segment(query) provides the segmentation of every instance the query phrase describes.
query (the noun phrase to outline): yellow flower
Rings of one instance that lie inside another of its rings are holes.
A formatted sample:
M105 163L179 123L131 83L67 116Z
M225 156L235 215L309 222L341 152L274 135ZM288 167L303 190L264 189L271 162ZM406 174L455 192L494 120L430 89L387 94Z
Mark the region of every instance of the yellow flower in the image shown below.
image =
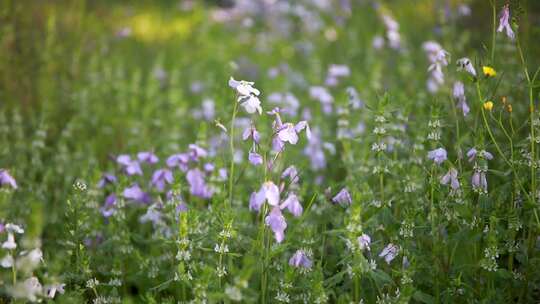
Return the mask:
M492 101L488 101L484 103L483 106L485 110L490 111L493 109L493 105L494 105Z
M494 77L498 74L497 73L494 68L493 68L489 66L484 66L482 67L484 75L488 77Z

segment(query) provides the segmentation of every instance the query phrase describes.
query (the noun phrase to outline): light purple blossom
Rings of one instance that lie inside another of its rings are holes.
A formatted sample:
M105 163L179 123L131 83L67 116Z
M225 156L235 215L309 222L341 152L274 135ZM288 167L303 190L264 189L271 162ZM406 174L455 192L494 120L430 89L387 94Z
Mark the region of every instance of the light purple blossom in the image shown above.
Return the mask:
M444 176L442 176L440 180L441 184L446 185L450 183L451 188L455 190L459 189L460 185L458 178L458 172L455 168L451 168Z
M9 173L6 169L0 169L0 186L5 186L3 185L9 186L14 189L17 189L18 187L15 179Z
M106 186L108 184L113 184L117 182L117 178L113 174L107 173L105 173L99 181L97 186L99 187L97 188L102 188Z
M491 160L493 159L493 155L491 153L484 150L477 151L474 147L468 151L466 155L467 155L469 162L471 162L475 160L477 156L480 158L485 158L483 159Z
M143 173L139 163L137 160L132 160L130 156L128 155L119 155L116 160L118 164L120 164L123 168L126 173L127 174L131 176L134 175L143 175Z
M363 234L357 238L359 249L363 251L365 249L370 252L370 248L371 240L370 236L366 234Z
M172 168L177 167L182 171L184 172L188 170L189 159L189 155L185 153L179 153L181 154L176 154L172 155L167 159L166 163L169 168Z
M173 182L173 176L172 172L168 169L159 169L154 172L152 176L151 183L158 191L163 191L165 188L166 184L172 184Z
M151 164L156 164L159 160L159 159L153 152L149 152L145 151L147 152L139 152L137 155L138 160L141 162Z
M486 193L488 189L488 185L485 172L481 170L475 169L471 179L471 183L474 190Z
M209 188L205 182L204 177L204 173L197 168L188 171L186 175L187 180L190 185L190 193L195 196L205 199L209 198L213 195L213 191Z
M284 232L287 227L287 224L279 206L275 206L269 214L265 219L265 224L270 227L274 234L276 241L276 242L281 243L284 239Z
M509 6L510 5L506 4L503 9L500 18L499 22L499 26L497 30L497 32L501 32L504 30L506 33L507 37L514 41L515 36L515 33L514 33L510 24L510 13Z
M326 159L323 148L323 144L321 138L320 130L316 127L313 131L311 137L308 142L308 143L304 149L304 154L310 158L311 168L314 170L320 170L326 168Z
M458 101L458 106L462 111L464 116L467 116L470 111L470 109L466 101L466 97L463 83L459 81L454 82L453 91L453 96L456 101Z
M445 149L443 148L439 148L428 152L428 158L432 160L437 164L440 164L446 160L447 160L447 153Z
M208 152L204 149L194 144L190 144L189 147L189 153L190 159L194 161L198 161L200 158L204 158L208 156Z
M350 194L346 188L342 188L332 199L333 202L339 204L346 205L350 205L352 202L352 198Z
M253 165L258 166L256 165L261 165L263 162L263 157L259 154L255 152L251 152L250 150L248 157L249 162Z
M293 184L298 183L299 179L299 174L295 166L293 165L291 165L284 170L281 176L282 179L289 178L291 183Z
M116 205L117 198L115 194L113 193L106 197L104 204L100 209L101 214L106 218L112 216L115 212L114 206Z
M229 86L235 90L236 90L237 94L244 96L248 96L253 95L257 96L261 93L260 92L259 90L253 87L254 83L254 82L243 81L243 80L238 81L236 80L232 77L230 77L229 82L228 81Z
M251 125L248 127L243 131L242 138L244 141L250 138L252 138L253 141L258 144L260 141L260 137L259 133L253 125Z
M262 201L262 202L266 201L272 206L278 206L280 201L280 191L278 187L271 181L264 182L260 189L257 193L257 198L256 196L257 201Z
M304 250L297 250L290 259L289 261L289 265L294 267L297 268L302 267L308 269L312 268L312 262L307 255Z
M391 262L398 254L399 249L398 246L391 243L389 243L381 252L378 256L384 258L387 264L390 264Z
M320 102L324 114L330 114L332 111L332 105L334 101L334 100L333 96L329 93L327 89L321 86L312 86L314 87L310 87L309 92L310 97Z
M143 191L137 184L133 184L133 185L124 189L123 194L124 198L135 201L141 203L149 203L151 202L151 198L149 194Z
M301 216L303 212L303 208L299 201L298 197L293 193L292 192L282 204L281 207L282 208L286 207L290 213L294 215L293 216L297 217Z

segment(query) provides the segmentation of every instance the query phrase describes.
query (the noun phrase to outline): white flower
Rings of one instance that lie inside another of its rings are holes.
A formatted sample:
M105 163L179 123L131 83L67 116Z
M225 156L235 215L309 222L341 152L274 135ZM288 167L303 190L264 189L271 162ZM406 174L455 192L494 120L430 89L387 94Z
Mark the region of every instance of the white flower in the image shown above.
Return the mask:
M61 283L59 284L52 284L48 286L46 286L46 293L47 297L52 298L54 298L57 292L61 294L64 294L65 290L64 291L65 284Z
M0 259L0 266L4 268L9 268L13 266L14 261L13 257L9 254L5 256L1 261Z
M2 248L4 249L11 250L16 249L17 245L15 242L15 238L13 233L12 232L8 232L8 236L6 241L2 244Z
M11 295L15 298L22 299L26 299L33 302L38 300L38 296L42 294L42 286L37 277L32 277L22 282L17 283L10 291Z
M259 115L262 113L262 109L260 101L258 97L251 95L248 96L243 96L239 97L238 102L240 102L242 107L245 109L247 113L252 114L258 111Z
M258 96L260 93L259 89L253 88L254 82L242 81L244 80L238 81L233 78L231 76L228 83L230 87L236 90L239 95L244 96L248 96L253 95Z

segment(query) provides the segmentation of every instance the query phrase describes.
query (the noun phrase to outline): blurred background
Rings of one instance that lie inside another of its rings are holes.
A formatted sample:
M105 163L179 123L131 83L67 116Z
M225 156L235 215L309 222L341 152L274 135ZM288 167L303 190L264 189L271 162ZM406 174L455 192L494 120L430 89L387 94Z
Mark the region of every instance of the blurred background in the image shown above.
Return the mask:
M350 81L361 90L366 87L390 89L395 95L414 96L418 87L424 87L427 64L420 45L430 38L461 52L452 56L452 62L463 56L475 58L484 55L491 36L491 7L489 1L419 0L388 1L342 0L284 1L277 0L121 1L102 0L36 1L3 0L0 8L0 168L9 168L27 193L18 194L30 207L14 212L21 215L34 214L35 229L45 229L41 222L52 223L58 221L58 209L76 179L85 176L95 182L114 154L154 149L171 153L206 135L205 130L212 125L192 118L205 97L216 101L215 118L227 119L233 99L226 82L230 76L257 82L257 87L263 91L306 88L323 80L326 67L334 63L348 64L355 72ZM513 17L519 19L520 37L532 71L540 62L540 0L510 1ZM384 34L384 26L375 10L385 10L398 21L405 41L403 51L407 55L396 72L395 56L389 53L385 60L372 60L381 53L371 51L373 36ZM289 70L289 76L267 84L267 71ZM309 101L305 89L296 93L303 104ZM515 56L504 57L504 46L513 47L504 43L500 55L507 61L517 61ZM375 94L365 93L363 97L377 99ZM48 217L38 216L45 207ZM47 206L38 202L51 202Z

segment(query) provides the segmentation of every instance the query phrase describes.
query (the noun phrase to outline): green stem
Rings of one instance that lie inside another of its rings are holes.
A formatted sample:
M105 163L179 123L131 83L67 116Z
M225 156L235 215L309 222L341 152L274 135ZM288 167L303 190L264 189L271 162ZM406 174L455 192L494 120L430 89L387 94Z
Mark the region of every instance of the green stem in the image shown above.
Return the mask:
M234 141L234 136L235 124L236 116L238 108L238 102L235 101L234 106L233 113L230 126L230 137L229 142L230 150L230 154L231 160L230 158L229 180L229 207L232 207L234 182L234 170L235 166L234 157L235 152Z

